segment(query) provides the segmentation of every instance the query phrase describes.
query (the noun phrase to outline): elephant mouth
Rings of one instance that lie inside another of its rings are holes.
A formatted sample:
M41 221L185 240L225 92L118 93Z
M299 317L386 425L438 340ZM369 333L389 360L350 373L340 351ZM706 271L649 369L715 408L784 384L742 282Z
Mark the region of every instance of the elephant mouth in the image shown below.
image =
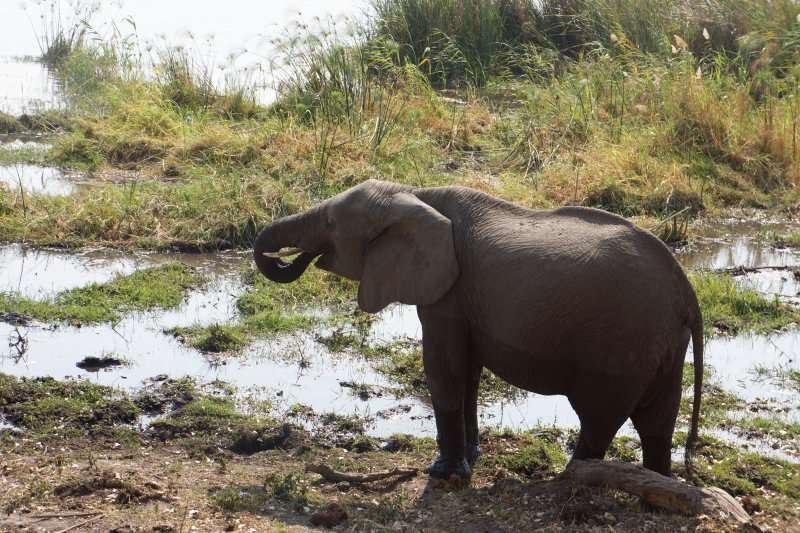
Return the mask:
M306 254L312 258L318 258L314 265L320 268L325 269L327 265L331 264L333 254L326 248L319 251L312 252L298 247L272 252L263 252L262 255L267 258L277 261L282 266L288 266L302 254ZM283 260L287 258L294 258L288 260L288 264Z
M274 252L264 252L261 254L265 257L272 259L277 259L297 255L305 251L301 248L292 248L287 250Z
M314 264L318 268L328 271L333 262L333 258L334 254L329 250L324 250L318 254L318 258Z

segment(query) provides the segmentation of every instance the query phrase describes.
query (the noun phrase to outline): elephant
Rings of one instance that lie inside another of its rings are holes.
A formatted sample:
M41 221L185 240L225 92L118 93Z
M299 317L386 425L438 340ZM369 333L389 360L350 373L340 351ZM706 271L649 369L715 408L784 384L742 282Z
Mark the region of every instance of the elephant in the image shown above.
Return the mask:
M325 200L306 211L276 220L259 231L252 248L257 269L270 280L284 284L298 279L314 259L316 267L359 282L357 301L363 311L375 314L393 302L415 305L422 328L422 361L435 418L439 456L424 470L433 478L470 478L474 461L480 454L477 413L479 380L484 367L516 387L544 395L565 395L578 416L581 428L571 459L602 459L618 429L630 418L640 437L644 467L667 476L671 474L671 444L681 397L683 364L690 338L693 342L694 395L686 458L697 439L703 364L703 321L695 291L668 247L654 235L617 215L593 208L570 206L549 210L530 210L470 188L455 186L420 188L370 179Z

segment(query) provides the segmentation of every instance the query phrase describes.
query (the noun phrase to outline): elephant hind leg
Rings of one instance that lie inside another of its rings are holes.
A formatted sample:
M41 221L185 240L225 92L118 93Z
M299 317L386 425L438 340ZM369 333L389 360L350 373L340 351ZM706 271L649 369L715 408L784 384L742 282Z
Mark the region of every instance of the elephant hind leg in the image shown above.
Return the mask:
M578 415L581 419L581 428L579 437L571 459L570 460L570 465L574 459L603 459L617 431L622 425L627 417L610 420L607 417L603 418L591 418Z
M672 438L681 398L681 379L682 365L676 365L677 367L665 381L666 385L654 401L647 405L637 407L631 415L631 420L640 437L643 456L643 467L669 477L671 473L671 460Z
M580 392L569 397L570 402L578 415L581 425L580 434L570 463L576 459L603 459L607 450L618 430L628 418L633 407L628 395L623 387L616 385L610 381L603 387L599 388L589 380L583 383L576 383L576 390Z
M642 448L644 467L668 477L671 475L671 460L672 438L679 409L682 391L682 378L684 358L690 338L690 330L686 329L678 346L672 357L666 360L662 369L654 381L656 385L645 395L648 403L636 407L631 415L631 420L640 437Z
M643 408L637 408L631 416L631 420L640 437L643 456L643 467L669 477L671 473L671 460L672 438L680 401L680 388L676 387L677 393L670 392L658 401Z

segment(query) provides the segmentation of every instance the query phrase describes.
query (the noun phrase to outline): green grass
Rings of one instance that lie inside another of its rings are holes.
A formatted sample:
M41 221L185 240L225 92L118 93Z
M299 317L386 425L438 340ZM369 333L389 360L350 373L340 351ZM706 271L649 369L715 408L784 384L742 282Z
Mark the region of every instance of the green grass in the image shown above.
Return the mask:
M750 495L759 499L763 496L757 490L762 487L795 499L800 498L800 478L797 465L781 460L769 458L753 453L741 452L737 448L722 443L710 437L702 437L698 446L697 473L700 486L716 486L734 495Z
M510 471L529 478L541 479L545 477L550 477L566 465L568 457L559 444L540 437L522 436L522 441L518 445L517 450L510 454L504 456L497 462L502 466Z
M800 311L793 307L780 301L777 297L768 297L748 288L743 287L740 282L730 275L711 272L697 272L689 272L689 278L696 291L704 319L704 326L707 334L712 334L717 330L727 331L732 333L750 331L757 333L768 333L787 327L796 325L800 319Z
M771 232L772 231L766 233L767 240L776 246L781 247L787 247L796 248L800 247L800 233L794 232L787 233Z
M6 144L0 144L0 166L8 166L20 164L36 164L40 165L46 163L46 159L45 150L39 146L27 144L20 148L12 148ZM3 127L0 124L0 129Z
M499 0L458 2L451 0L372 0L372 5L378 15L374 32L393 43L394 58L397 62L419 65L436 85L460 83L482 85L496 76L523 74L533 77L546 76L559 66L558 55L573 58L588 55L609 56L623 62L642 56L667 56L690 52L694 57L712 63L719 57L735 58L745 67L759 56L758 44L767 41L778 43L777 66L790 62L790 50L797 46L796 4L790 1L775 2L723 0L701 4L680 1L632 0L525 0L517 1Z
M732 421L728 427L746 435L755 435L761 438L765 438L776 439L784 441L795 442L800 436L800 423L789 421L779 415L771 416L759 416L748 415Z
M251 98L257 79L223 88L213 87L210 67L181 51L165 47L150 78L137 52L138 44L117 31L103 40L92 39L72 48L59 67L72 107L65 117L47 119L62 126L45 161L100 177L131 176L127 185L112 185L57 198L0 191L0 239L45 244L100 244L150 249L174 246L208 249L250 246L259 229L270 220L298 211L372 176L419 186L467 185L530 207L547 208L571 204L594 206L626 215L645 215L663 220L688 207L684 215L733 206L773 207L797 205L797 97L795 91L797 24L787 2L737 4L720 0L708 14L698 7L650 1L488 2L468 2L405 0L375 0L383 21L347 32L331 27L287 36L281 52L295 67L272 106L259 106ZM682 238L682 226L676 220L659 228L666 240ZM459 93L442 94L433 89L439 81L464 87ZM670 50L680 33L694 54ZM14 129L32 127L31 119L8 119ZM723 29L744 37L730 42Z
M426 380L422 362L422 348L418 342L401 340L389 343L377 345L370 345L364 344L354 335L347 335L332 346L336 350L341 350L348 347L365 357L374 367L378 371L384 374L401 387L393 392L411 395L426 397L428 393ZM493 374L488 369L484 369L481 378L479 393L479 402L487 403L502 400L513 401L523 397L528 393L507 383Z
M417 186L466 185L535 209L575 204L667 221L656 230L667 242L684 238L687 219L703 211L732 207L791 208L800 204L797 131L800 26L793 1L717 1L705 5L647 0L489 1L415 0L374 0L378 16L349 32L331 27L286 36L279 49L295 69L285 79L274 105L260 105L252 98L259 80L240 80L225 88L213 86L211 66L166 45L153 66L142 64L139 43L119 29L102 39L95 34L59 55L58 68L70 106L63 116L0 117L0 130L58 130L52 150L35 158L95 177L113 179L125 174L126 184L108 184L65 197L49 197L0 187L0 240L48 244L208 250L251 246L257 232L269 221L299 211L372 176ZM257 331L303 326L282 323L287 314L268 311L270 304L242 298L244 320L221 346L235 345ZM43 50L61 34L78 36L91 29L77 22L71 26L52 28L43 38ZM216 337L192 329L193 343ZM34 158L31 154L2 156L13 162ZM442 93L436 88L447 85L459 91Z
M136 406L124 393L110 387L97 385L88 381L58 381L52 378L24 379L0 373L0 412L7 421L24 429L41 438L60 435L75 436L87 433L87 431L134 423L140 411Z
M40 11L40 27L36 31L41 53L40 61L50 67L59 67L73 54L82 49L90 29L90 23L93 13L99 7L86 0L47 0L39 4Z
M123 316L131 313L157 309L175 308L183 302L189 289L198 287L203 281L202 276L190 267L178 264L168 264L163 266L147 268L128 275L118 275L111 281L104 283L93 283L87 286L60 292L52 296L39 299L30 299L15 293L0 293L0 310L7 312L17 312L30 315L39 320L47 322L61 321L71 324L82 324L119 321Z

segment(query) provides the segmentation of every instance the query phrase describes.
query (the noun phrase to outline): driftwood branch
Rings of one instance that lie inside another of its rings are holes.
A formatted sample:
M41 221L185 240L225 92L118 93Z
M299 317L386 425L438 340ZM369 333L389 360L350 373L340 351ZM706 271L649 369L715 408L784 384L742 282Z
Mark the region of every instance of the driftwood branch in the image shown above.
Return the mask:
M67 513L57 513L41 514L31 515L30 518L40 520L44 520L54 518L71 518L86 517L105 514L101 511L91 511L89 512Z
M77 529L97 519L102 517L103 515L101 514L88 519L74 525L58 531L55 533L66 533L73 530Z
M397 476L401 478L414 476L418 473L418 469L414 468L400 468L396 467L391 470L367 474L359 473L338 472L334 470L326 465L320 463L318 464L310 464L306 465L305 471L320 474L326 481L337 482L364 483L382 480L390 477Z
M766 270L785 271L792 271L797 270L800 266L796 265L767 265L763 266L759 266L751 267L739 266L723 268L718 268L704 269L706 268L695 269L695 271L704 272L709 272L729 274L734 276Z
M732 520L742 525L746 525L755 530L759 530L748 514L735 499L724 491L716 487L702 488L688 485L635 465L611 461L589 460L576 460L552 481L587 486L606 486L633 494L656 506L678 511L688 515L706 515L715 519Z

